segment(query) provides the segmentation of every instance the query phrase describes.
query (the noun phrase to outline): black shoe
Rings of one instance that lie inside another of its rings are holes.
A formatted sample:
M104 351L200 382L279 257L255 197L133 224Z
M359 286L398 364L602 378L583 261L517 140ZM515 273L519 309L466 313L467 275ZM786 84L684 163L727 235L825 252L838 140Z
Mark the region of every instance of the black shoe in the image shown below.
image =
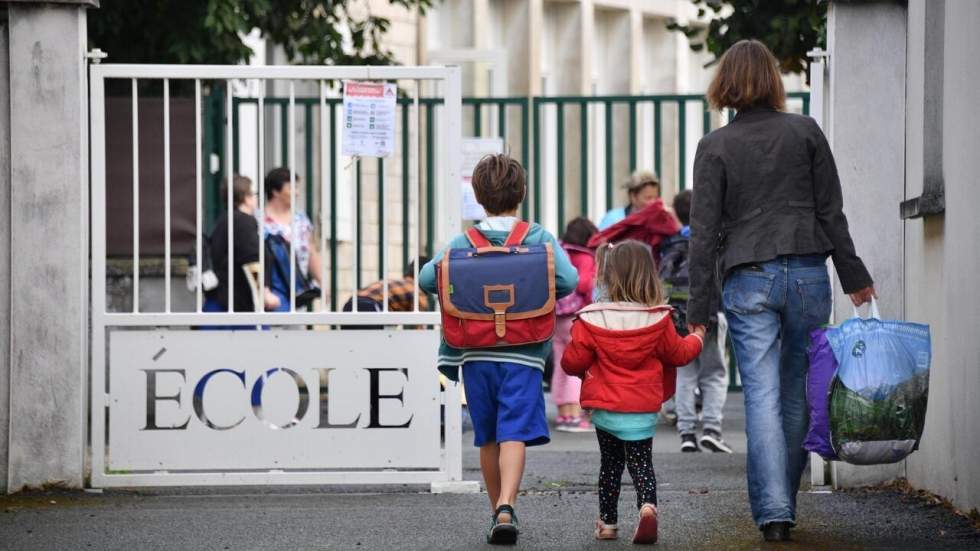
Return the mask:
M768 542L773 542L790 541L790 533L791 523L783 521L774 522L768 523L762 527L764 540Z
M698 445L695 435L691 433L687 433L685 434L681 434L681 451L686 453L689 452L700 452L701 450Z
M714 452L733 453L733 451L723 439L720 433L713 430L708 429L704 431L700 440L700 444L704 447Z

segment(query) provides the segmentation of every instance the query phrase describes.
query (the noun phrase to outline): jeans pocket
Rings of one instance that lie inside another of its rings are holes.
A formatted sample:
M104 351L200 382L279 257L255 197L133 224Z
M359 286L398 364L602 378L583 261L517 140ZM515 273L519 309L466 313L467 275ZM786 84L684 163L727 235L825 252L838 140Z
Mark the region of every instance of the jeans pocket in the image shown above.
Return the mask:
M723 306L728 311L744 315L761 313L766 308L774 284L775 274L748 270L737 270L725 280L722 296Z
M829 319L832 306L831 285L828 277L807 279L796 279L797 291L801 299L802 313L805 319L816 324L825 324Z

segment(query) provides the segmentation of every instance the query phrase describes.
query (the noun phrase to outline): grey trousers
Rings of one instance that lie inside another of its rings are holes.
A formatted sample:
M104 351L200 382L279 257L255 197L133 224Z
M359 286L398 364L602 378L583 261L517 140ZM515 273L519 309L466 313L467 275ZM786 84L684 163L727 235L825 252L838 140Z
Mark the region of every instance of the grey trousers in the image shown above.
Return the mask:
M722 433L723 410L727 396L729 380L728 370L722 358L718 326L713 324L706 336L702 352L698 358L688 365L678 368L675 400L678 419L677 424L678 433L683 434L696 432L698 418L695 401L695 389L700 388L702 399L702 427Z

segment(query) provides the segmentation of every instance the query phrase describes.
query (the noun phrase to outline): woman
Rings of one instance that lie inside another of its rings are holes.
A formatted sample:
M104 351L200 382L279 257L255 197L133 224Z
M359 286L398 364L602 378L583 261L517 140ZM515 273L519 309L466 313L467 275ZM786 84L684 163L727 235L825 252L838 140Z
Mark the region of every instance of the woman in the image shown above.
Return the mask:
M655 174L648 171L637 171L632 174L624 184L624 188L628 191L629 203L626 207L615 208L607 212L598 226L599 230L604 230L623 220L631 213L640 211L660 197L660 183Z
M801 445L809 424L805 401L806 351L809 331L827 322L831 311L831 288L825 262L831 256L843 287L857 307L875 296L872 278L854 248L842 206L842 191L829 145L813 118L784 113L785 95L775 57L761 42L742 40L731 47L722 58L707 95L714 108L736 108L737 114L732 122L701 139L695 157L690 258L691 297L687 322L695 327L708 325L712 290L716 273L723 276L722 300L744 389L748 443L747 475L752 515L767 541L786 541L796 520L796 497L807 456Z
M272 291L279 297L281 303L277 311L290 311L290 292L288 248L290 241L295 249L295 258L300 273L297 278L296 293L298 299L304 291L309 291L314 288L308 285L305 290L303 283L312 279L322 286L320 256L316 242L314 226L305 213L299 210L292 214L292 188L290 171L286 168L275 168L266 175L265 182L266 207L264 214L264 228L268 246L281 241L284 246L280 248L272 248L273 259L268 262L277 262L270 270ZM299 308L306 300L298 300L296 304ZM300 179L298 175L294 175L298 185ZM318 290L309 294L319 295Z

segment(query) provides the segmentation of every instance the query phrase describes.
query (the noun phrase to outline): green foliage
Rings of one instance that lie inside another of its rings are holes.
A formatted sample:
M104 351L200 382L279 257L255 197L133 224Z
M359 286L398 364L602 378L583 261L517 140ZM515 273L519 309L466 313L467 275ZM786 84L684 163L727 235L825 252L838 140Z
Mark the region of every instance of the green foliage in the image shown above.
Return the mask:
M393 62L393 54L382 46L381 39L390 26L390 20L370 13L367 2L355 3L345 0L103 0L100 9L90 10L88 19L89 45L109 52L109 63L234 64L248 60L252 53L239 37L258 27L265 38L283 46L292 63L342 65L389 64ZM388 0L390 4L412 9L417 8L423 12L432 5L432 0Z
M668 28L685 34L691 42L691 48L695 51L707 51L714 55L714 64L730 46L743 39L757 39L769 47L780 62L781 70L786 73L800 73L808 70L809 62L806 53L816 47L822 47L825 42L827 0L734 0L726 2L718 0L690 0L697 6L699 19L707 16L711 18L707 28L670 22Z

